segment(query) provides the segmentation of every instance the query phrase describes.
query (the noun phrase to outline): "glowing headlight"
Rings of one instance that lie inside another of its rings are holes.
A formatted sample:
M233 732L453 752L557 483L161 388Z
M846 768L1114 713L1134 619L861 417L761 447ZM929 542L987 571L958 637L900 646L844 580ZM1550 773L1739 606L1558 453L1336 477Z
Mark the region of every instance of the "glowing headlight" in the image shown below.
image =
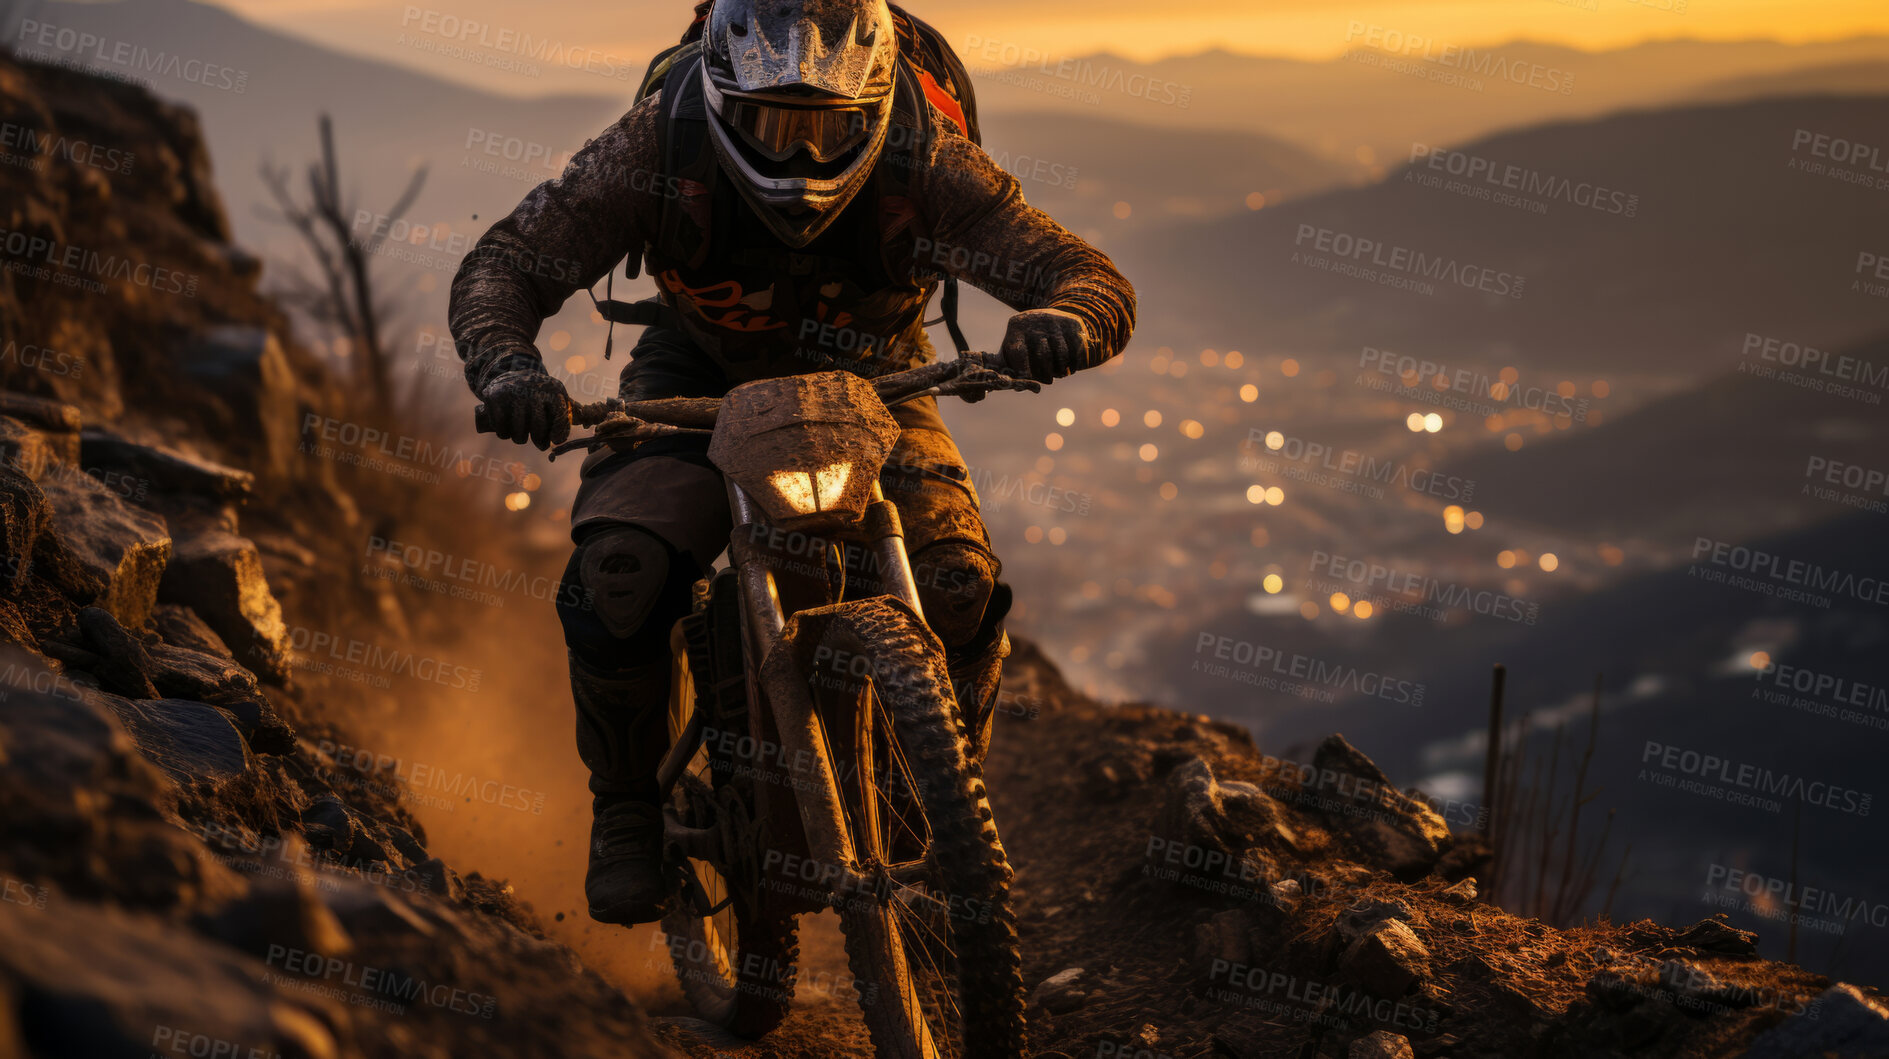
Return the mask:
M812 472L795 470L776 472L770 475L769 483L798 514L809 514L832 508L840 501L850 477L851 464L842 462L830 465Z

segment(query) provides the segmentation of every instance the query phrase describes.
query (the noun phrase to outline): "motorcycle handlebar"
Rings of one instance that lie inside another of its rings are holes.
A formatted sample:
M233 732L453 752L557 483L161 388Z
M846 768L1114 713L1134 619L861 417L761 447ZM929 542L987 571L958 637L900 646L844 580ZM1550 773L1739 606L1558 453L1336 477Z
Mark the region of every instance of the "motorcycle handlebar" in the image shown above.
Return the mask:
M991 372L1001 377L981 389L986 393L1002 388L1036 390L1037 384L1010 375L1000 354L969 351L953 361L934 362L876 379L873 386L890 405L929 393L960 378L967 369ZM572 425L593 427L620 413L654 423L686 428L712 427L721 398L674 398L640 401L611 398L591 403L571 402L570 409ZM494 432L488 407L482 403L474 408L474 429L480 433ZM949 392L958 393L981 388L976 383Z

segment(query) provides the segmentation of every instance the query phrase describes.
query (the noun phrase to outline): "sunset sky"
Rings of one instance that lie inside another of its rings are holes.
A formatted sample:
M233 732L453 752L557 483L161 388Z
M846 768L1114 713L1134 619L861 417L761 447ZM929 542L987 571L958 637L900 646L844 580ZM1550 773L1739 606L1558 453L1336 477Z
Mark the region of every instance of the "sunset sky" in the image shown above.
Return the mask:
M1862 34L1889 34L1889 1L1871 0L1378 0L1374 4L1331 0L1193 0L1187 3L1109 0L911 0L907 8L939 26L960 49L969 37L1004 41L1061 56L1107 50L1141 60L1217 47L1248 53L1326 59L1346 50L1346 28L1354 21L1463 46L1527 38L1595 50L1681 36L1716 40L1764 38L1795 42L1827 40ZM629 59L641 59L674 37L691 9L687 0L270 0L223 0L225 5L254 20L352 51L456 75L408 37L427 23L450 27L452 18L482 23L489 38L502 31L556 40ZM564 71L516 88L531 93L574 87L584 76Z

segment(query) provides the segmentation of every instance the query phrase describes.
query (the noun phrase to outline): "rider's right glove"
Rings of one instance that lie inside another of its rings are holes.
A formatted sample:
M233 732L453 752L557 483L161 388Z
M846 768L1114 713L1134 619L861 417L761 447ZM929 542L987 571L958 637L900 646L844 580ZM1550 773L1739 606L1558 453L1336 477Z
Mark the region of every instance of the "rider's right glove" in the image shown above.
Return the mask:
M1001 351L1009 374L1046 384L1089 365L1092 341L1084 321L1077 315L1057 309L1037 309L1019 313L1011 317Z
M506 365L507 369L483 388L479 395L485 403L488 417L497 437L522 444L528 442L541 450L568 439L571 425L569 397L563 383L550 375L539 360L524 356L512 356Z

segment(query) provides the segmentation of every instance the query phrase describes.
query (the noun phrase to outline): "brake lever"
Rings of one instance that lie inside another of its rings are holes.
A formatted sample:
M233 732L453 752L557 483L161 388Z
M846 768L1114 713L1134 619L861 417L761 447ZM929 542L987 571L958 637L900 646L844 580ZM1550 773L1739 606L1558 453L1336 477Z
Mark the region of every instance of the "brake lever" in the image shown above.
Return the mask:
M1013 377L984 367L973 367L967 369L955 378L942 381L931 389L938 396L961 396L968 392L989 393L999 391L1027 392L1036 393L1041 391L1043 385L1036 380Z

